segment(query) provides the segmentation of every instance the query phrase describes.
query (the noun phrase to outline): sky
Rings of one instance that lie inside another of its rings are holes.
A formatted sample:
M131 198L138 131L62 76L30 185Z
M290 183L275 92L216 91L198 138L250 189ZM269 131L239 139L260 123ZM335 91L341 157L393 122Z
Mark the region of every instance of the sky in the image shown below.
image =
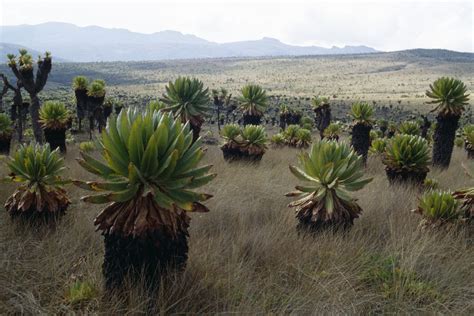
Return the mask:
M51 21L72 23L80 26L95 25L112 28L122 28L141 33L152 33L164 30L173 30L195 35L208 40L221 43L244 40L255 40L264 37L276 38L285 43L297 45L315 45L325 47L351 45L366 45L384 51L389 51L413 48L441 48L461 51L474 52L474 0L446 0L442 1L430 0L383 0L373 1L361 0L329 1L307 0L204 0L200 1L164 0L0 0L0 25L37 24Z

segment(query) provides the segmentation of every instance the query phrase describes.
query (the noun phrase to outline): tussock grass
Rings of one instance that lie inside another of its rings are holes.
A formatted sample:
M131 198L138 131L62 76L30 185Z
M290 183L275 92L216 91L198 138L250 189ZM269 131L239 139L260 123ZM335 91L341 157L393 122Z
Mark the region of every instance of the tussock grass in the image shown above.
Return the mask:
M225 162L218 147L210 146L205 161L215 164L213 170L220 175L204 190L215 195L207 204L212 211L207 214L192 214L189 262L184 275L166 278L157 296L150 299L156 302L156 312L173 314L192 313L289 313L362 314L382 312L389 313L429 313L474 314L474 248L466 231L448 233L418 230L419 216L410 212L416 205L419 192L407 187L389 187L380 158L370 157L366 171L375 179L362 190L356 193L364 213L351 230L344 234L327 232L314 236L297 235L293 211L285 206L291 201L282 195L298 183L288 170L288 163L296 163L296 149L270 149L258 165ZM92 220L100 208L79 202L79 197L85 192L68 185L68 191L73 202L66 215L54 228L25 227L11 222L3 208L0 214L0 314L11 313L40 314L70 313L137 314L144 313L150 305L142 288L130 286L125 296L103 296L101 267L103 256L102 236L93 229ZM470 180L461 167L461 160L467 164L464 151L456 148L451 166L447 171L432 170L428 176L439 180L441 188L456 188L468 185ZM79 150L70 146L66 157L69 175L74 178L92 179L74 160ZM0 200L4 201L13 192L14 186L2 184ZM86 282L87 290L72 290L77 282ZM0 175L7 174L6 168L1 166Z

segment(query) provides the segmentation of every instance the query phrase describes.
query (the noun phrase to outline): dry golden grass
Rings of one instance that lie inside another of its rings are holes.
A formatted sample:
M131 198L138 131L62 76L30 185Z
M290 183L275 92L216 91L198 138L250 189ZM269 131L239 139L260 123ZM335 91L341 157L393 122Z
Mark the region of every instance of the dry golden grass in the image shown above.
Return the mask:
M356 194L365 213L346 234L328 232L317 236L297 236L293 211L285 207L290 200L282 195L297 184L287 165L295 162L296 149L269 150L259 165L226 164L218 147L211 146L204 160L215 164L214 171L220 174L206 189L215 196L209 202L210 214L192 214L189 263L184 274L166 279L156 300L157 312L174 314L191 313L286 313L313 314L422 313L474 314L474 248L466 233L421 232L418 228L419 216L408 211L415 207L418 192L404 187L389 187L381 164L376 157L370 159L367 171L375 180ZM68 190L73 203L68 212L54 230L21 227L12 223L4 210L0 214L0 314L14 313L37 314L72 313L137 314L144 313L149 305L141 288L131 287L126 298L103 297L101 266L103 255L102 236L94 231L92 220L100 208L79 202L82 191L69 185ZM461 168L461 161L466 162L465 153L455 148L452 166L444 172L433 171L428 175L439 180L442 188L456 188L468 185L470 181ZM90 283L96 291L88 301L72 305L67 294L75 279ZM73 178L90 179L89 175L74 162L77 148L70 148L67 157L68 174ZM2 185L0 200L4 201L13 190L13 186ZM7 171L2 166L0 175Z

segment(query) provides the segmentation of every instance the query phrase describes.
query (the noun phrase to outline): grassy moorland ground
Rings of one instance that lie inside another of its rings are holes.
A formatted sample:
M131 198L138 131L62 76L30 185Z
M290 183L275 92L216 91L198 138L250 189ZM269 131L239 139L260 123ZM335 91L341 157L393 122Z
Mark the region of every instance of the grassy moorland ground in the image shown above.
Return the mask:
M372 156L366 170L375 180L356 194L365 213L346 234L328 232L317 236L299 236L295 230L296 221L292 210L285 207L290 200L282 195L297 184L288 169L288 163L295 163L296 149L270 149L259 165L226 164L217 146L210 146L204 161L213 163L218 176L206 189L215 196L209 202L210 214L192 214L189 263L182 277L170 277L153 300L157 301L157 312L171 314L196 313L283 313L312 314L425 313L474 314L474 245L465 232L422 231L418 228L419 216L410 212L416 205L418 192L409 187L389 187L380 159ZM12 223L4 210L0 209L0 313L51 314L79 313L142 314L149 305L140 289L131 287L125 298L103 296L101 268L103 253L102 237L93 229L92 220L100 208L79 202L79 197L85 192L68 185L68 191L73 202L68 212L54 230L26 228ZM461 166L462 162L472 169L463 150L456 148L451 166L447 171L432 170L428 176L438 180L442 188L458 188L472 183ZM88 301L73 305L68 297L68 290L77 279L89 283L93 289ZM73 159L79 154L77 148L71 146L66 157L68 177L92 179ZM2 184L0 201L5 201L15 187ZM7 169L2 165L0 174L5 175Z

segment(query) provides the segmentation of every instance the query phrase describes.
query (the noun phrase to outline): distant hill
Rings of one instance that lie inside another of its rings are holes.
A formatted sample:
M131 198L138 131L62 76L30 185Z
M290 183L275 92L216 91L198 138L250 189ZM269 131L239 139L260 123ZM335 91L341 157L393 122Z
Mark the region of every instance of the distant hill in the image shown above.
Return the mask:
M3 62L2 63L7 61L7 55L9 54L13 54L18 55L20 49L27 49L30 54L35 58L40 55L44 55L45 51L40 52L40 51L35 50L25 46L7 43L0 43L0 62ZM60 57L56 56L54 56L54 60L58 62L65 62L66 60Z
M68 60L80 62L97 61L129 61L175 59L204 58L239 57L288 56L339 54L361 54L378 52L374 49L366 46L351 46L326 48L315 46L297 46L285 44L276 39L270 38L264 38L260 40L225 43L219 43L211 42L193 35L189 35L174 31L163 31L151 34L136 33L125 29L111 29L95 26L80 27L66 23L51 22L35 25L0 26L0 41L6 43L12 43L25 46L37 51L51 51L54 56L60 56Z

